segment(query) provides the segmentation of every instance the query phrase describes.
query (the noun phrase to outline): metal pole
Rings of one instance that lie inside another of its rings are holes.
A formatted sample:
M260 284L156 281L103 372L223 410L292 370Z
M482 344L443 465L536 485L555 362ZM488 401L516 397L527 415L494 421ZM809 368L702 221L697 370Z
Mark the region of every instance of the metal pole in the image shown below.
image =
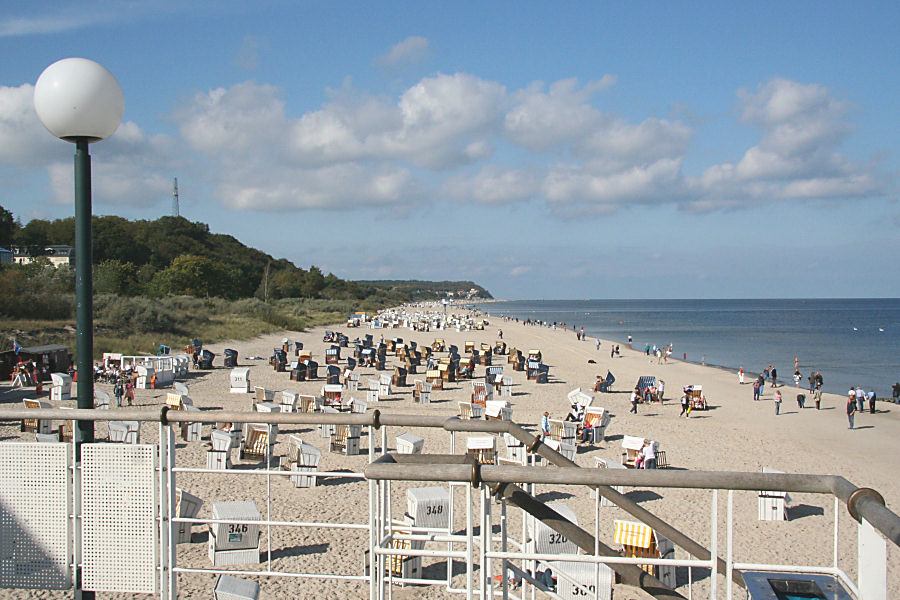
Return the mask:
M92 303L92 246L91 223L91 169L88 138L81 137L76 140L76 150L74 163L76 279L75 284L76 314L76 362L78 374L77 389L77 409L93 409L93 326ZM74 422L73 435L76 463L80 463L80 447L82 443L90 443L94 441L94 421L78 421ZM94 600L95 596L94 591L81 590L81 567L76 565L76 586L73 597L83 600Z
M92 248L91 215L91 165L88 138L78 138L76 145L74 177L75 197L75 246L76 260L75 277L76 321L76 362L78 375L77 388L77 409L93 409L93 326L92 303ZM94 426L92 421L84 421L78 420L73 435L76 441L76 460L80 460L80 443L94 441Z
M467 538L466 545L466 594L467 600L473 600L473 572L474 568L473 563L473 526L472 503L472 486L466 486L466 534Z
M710 549L711 556L710 573L710 600L716 600L717 590L717 572L716 567L718 559L717 542L718 534L717 530L718 520L717 512L718 508L718 489L712 489L711 514Z
M732 586L733 562L733 490L728 490L727 503L727 519L726 542L726 596L727 600L732 600L733 595Z

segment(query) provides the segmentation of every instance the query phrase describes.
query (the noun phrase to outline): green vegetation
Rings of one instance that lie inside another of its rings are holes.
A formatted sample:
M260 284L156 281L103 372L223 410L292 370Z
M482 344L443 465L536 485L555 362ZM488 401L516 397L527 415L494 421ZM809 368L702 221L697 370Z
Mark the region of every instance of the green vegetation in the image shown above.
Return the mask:
M448 292L457 298L465 298L470 292L482 299L492 299L491 294L484 288L471 281L445 281L437 282L413 280L369 280L360 282L378 288L409 296L411 300L416 301L431 300L446 297Z
M195 337L206 342L246 338L285 329L302 330L312 326L341 322L354 311L370 312L411 301L443 298L447 292L478 290L481 297L490 298L489 292L471 282L346 281L312 266L307 270L244 245L230 235L211 234L207 225L176 217L164 217L154 221L130 221L117 217L93 217L95 357L105 352L154 353L160 343L179 349ZM0 338L17 340L23 346L57 343L75 347L74 271L66 267L54 268L46 258L40 258L30 265L0 265ZM24 246L38 253L47 245L74 245L74 219L34 220L23 226L0 205L0 247Z

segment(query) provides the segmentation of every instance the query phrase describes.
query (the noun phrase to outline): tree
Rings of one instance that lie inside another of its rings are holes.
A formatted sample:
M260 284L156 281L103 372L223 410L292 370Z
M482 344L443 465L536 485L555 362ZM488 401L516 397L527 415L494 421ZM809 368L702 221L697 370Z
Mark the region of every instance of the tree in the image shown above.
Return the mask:
M175 258L169 267L157 273L154 277L154 286L158 292L164 295L189 295L197 297L219 297L232 298L236 297L234 285L235 275L233 271L220 262L205 257L193 255L186 255Z
M0 248L9 248L13 243L14 236L19 227L12 213L0 206Z
M124 263L118 260L106 260L95 266L93 282L95 293L105 293L130 296L140 293L135 286L138 276L138 270L136 266L128 261Z

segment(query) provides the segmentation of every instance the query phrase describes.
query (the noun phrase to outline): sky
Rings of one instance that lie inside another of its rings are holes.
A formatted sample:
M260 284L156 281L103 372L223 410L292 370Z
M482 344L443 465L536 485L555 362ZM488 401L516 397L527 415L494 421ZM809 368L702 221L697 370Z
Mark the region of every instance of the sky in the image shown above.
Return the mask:
M91 145L94 214L149 220L171 214L173 178L178 178L181 215L273 255L349 279L474 280L499 298L691 298L900 297L900 208L897 183L900 131L900 5L895 2L446 2L162 1L87 0L76 3L0 0L0 204L23 221L73 215L73 146L50 135L33 112L33 87L42 70L60 58L79 56L97 61L116 75L127 102L122 124L112 137Z

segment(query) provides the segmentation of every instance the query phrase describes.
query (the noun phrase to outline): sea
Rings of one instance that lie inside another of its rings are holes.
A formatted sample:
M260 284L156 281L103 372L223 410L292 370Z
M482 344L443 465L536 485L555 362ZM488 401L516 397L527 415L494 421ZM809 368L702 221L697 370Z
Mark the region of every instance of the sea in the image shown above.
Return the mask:
M853 385L875 390L879 398L890 398L892 384L900 380L900 299L768 299L686 300L519 300L491 302L474 306L493 317L505 316L567 325L568 330L584 328L586 336L610 340L625 347L630 335L634 349L643 351L646 345L673 346L673 357L737 372L742 365L749 378L770 365L776 366L779 382L793 386L794 358L798 359L802 377L801 386L807 387L807 377L812 370L822 372L824 391L845 394ZM609 352L608 346L602 346L600 357Z

